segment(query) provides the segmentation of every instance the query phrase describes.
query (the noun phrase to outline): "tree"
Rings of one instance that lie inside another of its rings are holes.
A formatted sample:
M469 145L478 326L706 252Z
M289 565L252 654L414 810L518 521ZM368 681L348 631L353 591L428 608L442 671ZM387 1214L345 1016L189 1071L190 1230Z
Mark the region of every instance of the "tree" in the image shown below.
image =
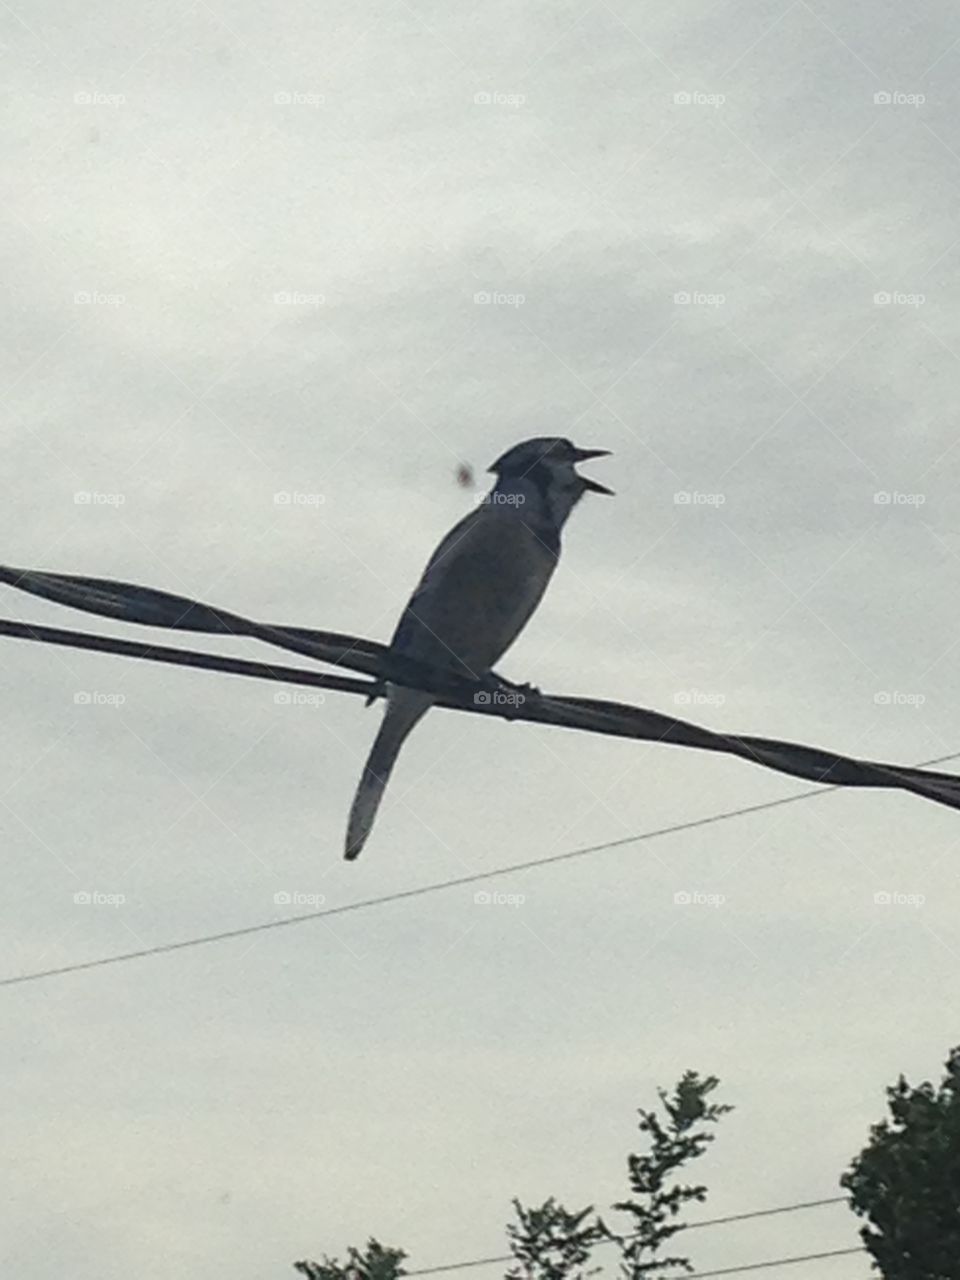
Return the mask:
M713 1075L702 1080L696 1072L687 1071L670 1096L665 1090L657 1090L665 1115L662 1120L654 1110L639 1110L639 1130L650 1138L650 1150L644 1154L631 1154L628 1158L628 1175L633 1198L615 1203L612 1210L630 1215L632 1228L625 1235L613 1231L599 1218L586 1224L591 1207L572 1215L552 1198L537 1209L525 1209L517 1200L513 1201L520 1225L507 1227L513 1255L524 1265L508 1273L509 1280L582 1280L591 1273L578 1270L589 1259L592 1248L602 1241L619 1245L622 1274L629 1280L638 1280L668 1268L678 1267L693 1270L686 1257L656 1257L665 1243L686 1225L677 1219L683 1206L691 1200L701 1202L706 1199L706 1187L681 1185L671 1179L686 1164L702 1155L715 1136L696 1125L715 1123L733 1108L707 1101L719 1082Z
M639 1130L652 1140L649 1154L629 1156L628 1163L630 1186L636 1198L614 1204L613 1209L632 1215L634 1229L625 1237L603 1230L621 1246L623 1274L631 1280L638 1280L667 1268L682 1267L689 1271L693 1269L686 1257L656 1258L663 1245L686 1225L676 1220L683 1206L690 1201L704 1202L707 1192L706 1186L668 1185L674 1174L693 1159L700 1158L715 1136L704 1129L695 1130L697 1124L715 1124L732 1106L709 1103L708 1098L720 1083L716 1077L709 1076L702 1080L695 1071L686 1071L670 1097L663 1089L657 1091L666 1116L665 1125L653 1110L640 1110Z
M404 1251L382 1246L372 1237L362 1254L351 1246L346 1264L342 1265L335 1259L325 1257L323 1262L299 1261L293 1264L295 1268L310 1280L396 1280L406 1274L402 1265L407 1256Z
M658 1090L664 1118L654 1110L639 1110L639 1129L650 1141L646 1154L630 1154L627 1163L632 1198L613 1204L612 1211L628 1215L631 1227L625 1235L612 1231L593 1211L593 1206L572 1213L553 1197L530 1209L514 1198L515 1221L507 1225L507 1237L515 1263L507 1273L507 1280L586 1280L600 1269L584 1270L597 1244L616 1243L620 1249L622 1274L628 1280L640 1280L672 1266L693 1270L687 1257L657 1257L664 1244L686 1225L677 1218L687 1202L706 1200L705 1185L685 1186L672 1180L682 1167L702 1155L715 1136L700 1126L714 1124L733 1107L708 1101L719 1082L713 1075L702 1079L696 1072L687 1070L671 1094ZM351 1247L346 1265L327 1258L321 1263L303 1261L293 1264L309 1280L398 1280L404 1273L405 1252L380 1246L373 1238L362 1255Z
M960 1045L949 1053L944 1080L937 1090L929 1081L912 1088L902 1074L895 1086L886 1089L890 1118L872 1126L870 1140L841 1179L841 1185L850 1192L854 1213L869 1220L859 1234L885 1280L956 1280L960 1275Z
M507 1280L583 1280L598 1270L582 1271L583 1266L589 1259L593 1246L605 1237L597 1222L584 1225L585 1220L592 1211L592 1205L577 1213L570 1213L552 1197L538 1208L526 1209L517 1198L512 1201L519 1225L508 1224L507 1233L512 1253L521 1266L511 1268L507 1273Z

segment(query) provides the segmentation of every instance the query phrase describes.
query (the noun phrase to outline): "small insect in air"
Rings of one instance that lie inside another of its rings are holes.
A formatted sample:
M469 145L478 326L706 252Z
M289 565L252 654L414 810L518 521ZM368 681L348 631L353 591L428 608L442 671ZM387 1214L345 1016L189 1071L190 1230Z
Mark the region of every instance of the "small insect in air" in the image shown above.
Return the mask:
M469 464L465 463L461 463L457 469L456 474L456 480L458 485L463 488L472 488L475 482L473 470Z

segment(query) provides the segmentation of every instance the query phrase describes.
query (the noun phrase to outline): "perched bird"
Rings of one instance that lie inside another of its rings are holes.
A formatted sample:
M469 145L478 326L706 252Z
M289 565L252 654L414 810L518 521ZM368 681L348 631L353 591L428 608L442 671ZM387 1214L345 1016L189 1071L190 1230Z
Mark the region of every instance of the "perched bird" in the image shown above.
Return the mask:
M587 491L609 494L613 491L577 473L574 464L610 453L606 450L578 448L565 438L532 438L508 450L487 469L498 477L491 491L483 496L477 508L457 524L437 547L398 623L390 645L390 652L475 679L484 678L514 641L541 600L560 554L560 533L574 506ZM369 836L386 783L404 740L436 699L429 693L388 683L384 718L365 765L349 815L344 857L355 860Z

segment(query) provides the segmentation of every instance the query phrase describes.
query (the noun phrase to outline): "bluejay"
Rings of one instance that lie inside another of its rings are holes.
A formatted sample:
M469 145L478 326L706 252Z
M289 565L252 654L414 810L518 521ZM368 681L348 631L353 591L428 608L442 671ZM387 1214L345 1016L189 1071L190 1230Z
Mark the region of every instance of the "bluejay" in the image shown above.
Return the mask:
M577 473L575 463L609 454L607 450L577 448L568 439L543 437L528 440L508 450L488 468L498 479L473 512L453 527L434 552L393 634L389 651L475 679L483 679L520 633L542 598L560 555L560 533L575 504L587 490L610 495L612 490ZM429 693L388 683L384 718L365 765L349 815L344 857L355 860L369 835L387 780L404 740L436 699Z

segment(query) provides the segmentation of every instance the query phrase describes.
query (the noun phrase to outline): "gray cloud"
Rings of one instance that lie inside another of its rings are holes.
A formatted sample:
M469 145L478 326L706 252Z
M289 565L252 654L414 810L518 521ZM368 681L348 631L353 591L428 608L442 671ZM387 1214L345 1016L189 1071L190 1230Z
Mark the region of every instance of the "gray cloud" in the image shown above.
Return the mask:
M243 0L224 9L161 4L142 14L103 0L82 21L53 4L6 16L9 198L0 214L0 357L8 487L1 523L7 562L148 582L263 617L387 637L428 553L474 498L454 482L459 463L483 470L512 440L555 431L616 453L595 470L619 495L577 510L554 585L503 670L544 687L626 698L726 729L785 736L904 763L957 751L955 665L957 309L957 20L945 2L916 13L854 3L509 6L375 5L274 10ZM830 1195L898 1071L930 1076L954 1036L950 984L932 981L957 960L956 817L903 796L848 792L523 874L489 887L526 896L522 906L482 905L460 890L317 924L7 991L11 1260L28 1280L225 1269L240 1280L379 1234L427 1265L500 1251L510 1196L616 1199L636 1109L689 1065L720 1074L737 1107L706 1166L711 1215ZM332 695L320 706L278 704L273 687L6 641L0 675L8 748L0 830L9 875L0 906L9 974L279 917L278 892L343 902L607 840L790 793L791 784L736 761L436 713L410 739L365 858L347 868L338 855L349 797L380 712ZM690 1238L701 1268L856 1243L853 1220L835 1210ZM6 594L4 615L112 633L117 627ZM876 904L881 892L925 895L922 907ZM74 902L76 892L124 895L123 903ZM687 891L725 899L717 906L675 903Z

